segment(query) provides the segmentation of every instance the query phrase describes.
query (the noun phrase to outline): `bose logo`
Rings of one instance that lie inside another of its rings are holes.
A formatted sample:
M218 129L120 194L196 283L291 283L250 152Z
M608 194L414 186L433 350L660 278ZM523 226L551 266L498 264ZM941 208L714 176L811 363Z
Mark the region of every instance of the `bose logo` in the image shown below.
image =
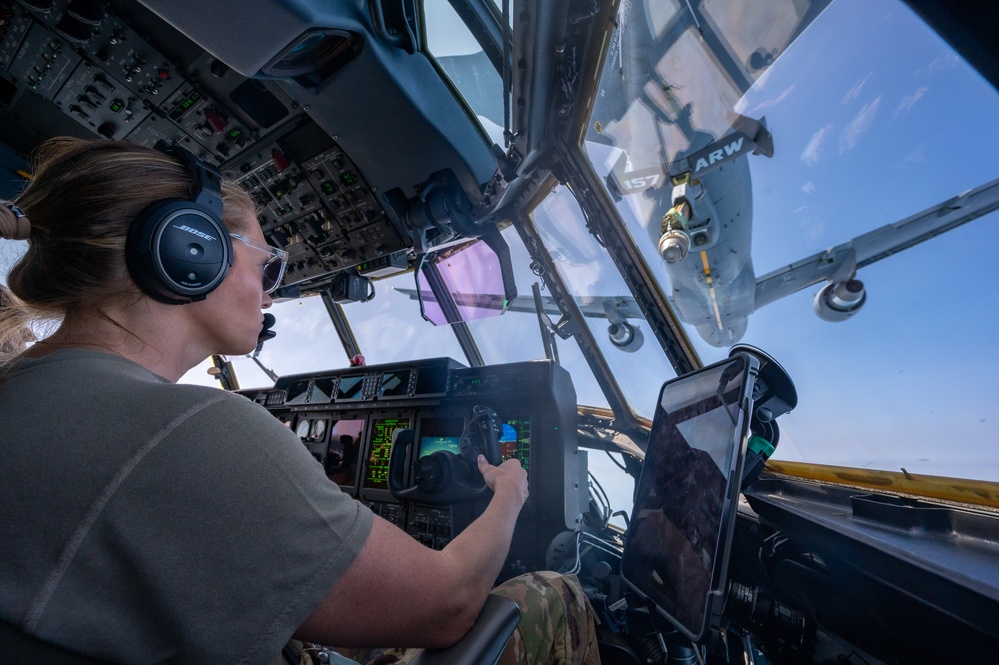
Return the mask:
M185 225L176 226L175 224L174 228L185 231L192 234L205 239L209 241L214 241L218 239L205 233Z

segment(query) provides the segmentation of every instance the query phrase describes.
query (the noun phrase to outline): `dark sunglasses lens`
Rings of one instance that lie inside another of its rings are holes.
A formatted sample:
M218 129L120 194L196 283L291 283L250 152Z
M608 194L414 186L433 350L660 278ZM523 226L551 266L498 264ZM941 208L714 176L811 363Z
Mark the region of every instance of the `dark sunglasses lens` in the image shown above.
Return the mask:
M264 291L268 293L276 289L283 275L285 262L278 258L275 258L264 265L263 274L262 278Z

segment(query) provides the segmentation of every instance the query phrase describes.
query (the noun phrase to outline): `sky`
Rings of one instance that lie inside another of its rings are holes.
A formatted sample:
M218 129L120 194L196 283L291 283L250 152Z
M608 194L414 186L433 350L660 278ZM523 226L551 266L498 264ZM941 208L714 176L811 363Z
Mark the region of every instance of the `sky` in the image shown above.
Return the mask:
M739 100L736 110L755 119L764 116L776 144L773 159L751 154L753 239L752 258L758 276L924 209L999 176L999 133L993 119L999 116L998 94L898 2L839 0L833 3ZM798 388L799 407L781 420L782 438L775 457L918 473L999 480L999 456L993 444L999 434L993 404L999 396L993 376L999 366L992 336L997 312L992 255L999 242L995 213L866 268L858 275L867 285L869 299L863 310L847 322L829 325L811 313L815 286L752 314L744 341L770 352L790 373ZM668 292L670 279L644 229L636 221L632 233ZM695 118L712 119L702 106L712 101L705 91L679 89L673 94L694 99ZM657 153L646 144L655 133L633 125L617 135L639 137L636 155ZM727 350L710 347L689 327L690 337L706 363L721 358ZM626 197L619 209L645 206ZM637 122L649 113L633 112L628 116Z

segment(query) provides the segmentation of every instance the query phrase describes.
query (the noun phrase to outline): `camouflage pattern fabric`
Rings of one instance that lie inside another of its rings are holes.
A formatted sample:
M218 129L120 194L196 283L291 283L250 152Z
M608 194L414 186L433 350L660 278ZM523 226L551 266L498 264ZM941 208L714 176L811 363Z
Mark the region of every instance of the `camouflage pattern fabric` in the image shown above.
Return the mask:
M594 613L576 577L547 571L523 574L496 587L492 592L513 600L521 608L521 620L500 660L500 665L599 665L600 660L594 623ZM340 654L366 665L407 665L420 653L421 649L338 649Z
M491 592L512 599L521 609L521 620L500 660L500 665L599 665L600 660L594 623L595 615L575 575L564 575L547 571L521 575L499 586Z

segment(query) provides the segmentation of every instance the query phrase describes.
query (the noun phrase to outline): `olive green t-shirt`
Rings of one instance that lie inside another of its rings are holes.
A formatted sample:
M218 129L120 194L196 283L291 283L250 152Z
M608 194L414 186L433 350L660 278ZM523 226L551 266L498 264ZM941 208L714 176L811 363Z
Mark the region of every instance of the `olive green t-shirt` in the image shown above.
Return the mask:
M369 534L373 515L331 483L297 437L260 406L243 397L208 387L173 384L126 359L81 349L64 349L40 359L22 359L0 382L0 617L30 634L83 654L114 662L225 663L268 663L350 566Z

